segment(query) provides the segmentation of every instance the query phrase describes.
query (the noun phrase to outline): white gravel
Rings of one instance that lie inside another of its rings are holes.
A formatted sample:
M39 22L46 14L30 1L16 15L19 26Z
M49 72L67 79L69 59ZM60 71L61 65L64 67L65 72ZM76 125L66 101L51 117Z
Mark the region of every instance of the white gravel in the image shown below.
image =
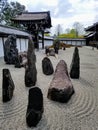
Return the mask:
M64 104L52 101L48 99L47 98L47 92L51 81L53 77L53 75L49 76L44 75L42 71L42 67L41 63L44 56L45 58L44 50L35 51L37 59L36 65L37 69L37 81L36 86L41 88L42 92L43 92L44 102L44 111L43 116L41 120L38 124L36 128L28 128L26 124L25 118L28 100L28 92L29 88L26 88L24 82L24 75L25 71L24 68L16 68L15 69L13 65L6 65L3 60L4 59L0 58L0 130L98 130L98 50L92 50L92 48L88 47L81 47L83 48L79 48L80 60L80 79L71 79L73 85L75 90L75 93L67 104ZM14 95L11 101L7 103L3 103L2 100L2 69L5 68L9 68L14 82L15 84L15 88ZM54 69L59 61L61 59L65 60L68 66L68 70L70 70L70 66L74 49L73 46L72 48L68 48L64 51L60 50L57 58L51 56L49 57L53 65Z

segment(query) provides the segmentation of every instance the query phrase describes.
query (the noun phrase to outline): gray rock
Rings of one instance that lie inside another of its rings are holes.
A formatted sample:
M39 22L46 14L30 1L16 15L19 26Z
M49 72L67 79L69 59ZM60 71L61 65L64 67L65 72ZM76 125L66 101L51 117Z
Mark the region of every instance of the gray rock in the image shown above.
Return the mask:
M35 86L37 79L37 71L35 61L36 63L36 56L34 51L34 47L32 39L32 37L29 37L28 47L27 58L27 64L25 68L25 85L28 87Z
M3 44L4 50L4 61L8 64L15 64L16 60L16 59L18 56L18 51L16 43L16 36L14 35L9 35L6 41L5 40L5 44Z
M32 88L29 90L28 103L26 117L26 122L29 127L35 127L39 122L41 120L44 109L43 106L43 95L41 89L37 87L33 87L35 88Z
M12 99L15 86L10 73L9 69L3 69L3 76L2 89L2 98L3 102L6 102L11 100Z
M80 75L80 62L79 51L77 47L75 47L73 55L72 62L70 68L70 77L74 79L79 79Z
M53 66L51 61L48 57L44 57L46 58L43 58L42 63L42 68L43 72L45 75L49 75L53 74L54 71Z
M68 102L68 101L71 97L74 92L74 89L68 73L67 65L64 60L59 60L61 61L57 64L53 79L52 80L50 84L50 86L48 90L48 94L47 97L52 100L57 101L64 103L64 102Z

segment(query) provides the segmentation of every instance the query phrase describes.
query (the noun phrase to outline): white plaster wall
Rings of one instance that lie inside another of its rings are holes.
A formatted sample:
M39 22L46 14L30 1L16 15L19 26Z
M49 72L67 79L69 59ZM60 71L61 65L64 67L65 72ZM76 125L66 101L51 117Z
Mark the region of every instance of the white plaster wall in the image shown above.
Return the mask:
M3 47L2 37L1 39L0 37L0 57L4 56Z
M21 48L20 41L17 37L17 42L16 40L18 50L20 53Z
M19 52L26 51L27 51L28 45L28 39L24 39L20 38L21 39L17 38L17 47Z
M24 39L20 38L22 39L17 38L17 42L16 40L18 50L19 52L22 51L27 51L28 45L28 39ZM0 57L4 56L3 45L2 38L0 36ZM4 38L4 40L5 42L7 38Z

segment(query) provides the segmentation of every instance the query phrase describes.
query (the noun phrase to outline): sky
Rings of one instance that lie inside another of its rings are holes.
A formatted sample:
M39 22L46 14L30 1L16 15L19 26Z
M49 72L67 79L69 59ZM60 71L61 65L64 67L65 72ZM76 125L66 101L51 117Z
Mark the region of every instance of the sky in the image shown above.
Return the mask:
M25 5L27 11L28 10L30 12L37 12L46 11L50 11L50 13L52 25L51 31L55 32L55 30L59 23L61 26L64 32L67 28L72 28L73 24L76 22L78 22L84 26L82 27L87 27L91 25L96 22L98 22L98 0L8 0L8 2L12 2L10 1L16 2L16 1L23 5Z

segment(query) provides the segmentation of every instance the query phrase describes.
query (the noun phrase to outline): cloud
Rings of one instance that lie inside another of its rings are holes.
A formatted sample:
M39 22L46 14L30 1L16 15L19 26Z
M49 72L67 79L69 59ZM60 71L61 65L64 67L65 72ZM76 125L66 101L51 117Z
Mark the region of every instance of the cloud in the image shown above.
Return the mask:
M57 15L59 11L59 8L55 8L54 12L54 16L58 16Z
M64 1L60 0L48 0L50 1L42 0L17 0L17 1L22 4L25 5L28 11L36 12L43 11L50 11L51 18L52 22L52 27L53 25L54 29L57 24L61 24L63 27L64 28L68 28L72 27L73 23L75 22L79 22L85 26L88 26L92 24L96 21L98 20L98 14L97 16L98 8L98 0L62 0ZM14 1L16 1L16 0L11 0ZM8 0L10 1L12 1L10 0Z

